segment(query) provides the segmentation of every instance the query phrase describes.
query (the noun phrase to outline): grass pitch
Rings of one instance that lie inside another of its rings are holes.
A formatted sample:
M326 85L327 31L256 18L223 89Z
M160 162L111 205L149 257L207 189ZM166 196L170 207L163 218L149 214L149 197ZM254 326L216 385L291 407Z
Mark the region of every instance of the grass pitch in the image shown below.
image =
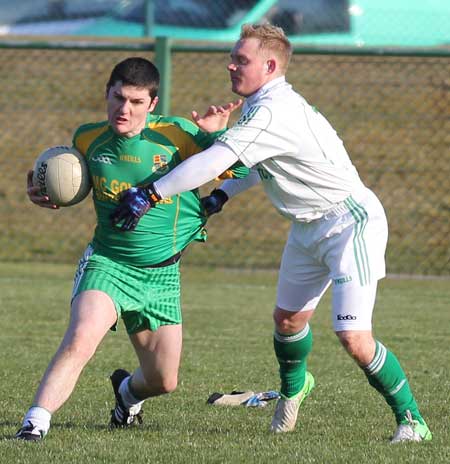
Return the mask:
M448 341L450 286L449 280L385 280L381 282L374 319L376 336L399 356L434 437L431 443L390 446L388 440L395 428L393 417L378 394L367 385L365 378L340 347L331 329L329 295L324 299L313 320L314 347L308 365L316 379L317 387L302 406L296 431L282 436L272 436L267 431L275 405L260 409L212 407L205 404L209 394L237 389L265 390L278 388L277 367L272 349L272 330L271 313L275 295L276 273L272 271L237 271L183 267L184 346L179 388L175 393L146 402L143 426L132 430L108 431L109 412L114 403L108 376L116 367L135 368L135 357L122 325L117 333L108 334L91 363L86 368L72 397L54 417L50 433L43 443L18 442L10 439L19 426L48 361L56 349L67 324L73 266L41 264L3 264L0 268L0 300L2 368L0 372L0 456L3 463L121 463L308 463L450 463Z

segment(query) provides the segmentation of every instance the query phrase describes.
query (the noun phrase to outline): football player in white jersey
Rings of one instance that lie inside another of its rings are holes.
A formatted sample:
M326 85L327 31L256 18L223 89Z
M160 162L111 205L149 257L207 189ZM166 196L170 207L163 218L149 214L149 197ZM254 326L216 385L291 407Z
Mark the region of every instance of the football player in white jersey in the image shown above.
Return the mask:
M381 394L394 413L397 425L392 442L431 440L432 435L419 410L405 374L396 356L372 335L372 316L378 280L385 276L385 251L388 233L385 213L379 200L362 182L341 141L327 120L311 106L284 79L292 52L291 45L281 28L267 25L244 25L239 39L232 50L228 67L233 92L246 98L239 121L219 138L213 146L185 161L165 176L142 188L142 200L152 207L152 198L166 198L183 191L191 190L211 180L238 161L251 169L251 175L244 179L226 181L203 200L209 215L218 212L229 198L261 181L267 194L277 210L293 223L282 257L274 316L274 348L280 367L281 393L270 428L275 433L292 431L295 427L299 406L314 388L314 378L307 370L307 359L312 347L312 332L309 322L322 296L329 286L333 287L332 312L334 330L342 345L366 375L369 383ZM139 215L139 205L129 204L130 222ZM200 128L203 120L193 113Z

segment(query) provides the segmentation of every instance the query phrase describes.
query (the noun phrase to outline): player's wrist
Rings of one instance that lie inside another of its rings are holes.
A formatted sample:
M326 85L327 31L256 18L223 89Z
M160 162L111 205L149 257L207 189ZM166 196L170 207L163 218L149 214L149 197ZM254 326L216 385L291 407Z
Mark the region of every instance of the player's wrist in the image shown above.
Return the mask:
M222 190L218 189L214 189L210 194L210 195L201 199L201 203L205 211L207 216L211 216L213 214L219 213L222 209L223 205L228 201L228 195Z
M224 191L220 189L215 189L209 194L212 196L214 196L220 203L222 207L226 202L227 202L229 198L225 191Z
M140 187L141 192L142 192L152 207L159 201L160 201L162 197L161 196L155 187L153 183L151 183L144 186Z

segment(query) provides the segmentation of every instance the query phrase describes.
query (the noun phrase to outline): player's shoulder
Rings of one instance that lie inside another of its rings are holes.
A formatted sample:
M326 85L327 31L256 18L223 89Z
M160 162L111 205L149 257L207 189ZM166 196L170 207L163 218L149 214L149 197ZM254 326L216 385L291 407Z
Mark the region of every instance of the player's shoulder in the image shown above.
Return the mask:
M97 138L106 133L109 129L109 125L108 121L99 121L101 122L86 123L79 126L75 131L73 137L73 144L77 149L83 153L86 153L89 147Z
M82 134L97 132L95 133L100 132L108 130L109 125L108 121L102 121L98 122L91 122L80 125L75 131L74 133L74 137L80 136Z
M245 108L241 115L236 124L237 127L247 126L253 128L267 128L268 125L270 125L273 119L273 106L268 98L264 98L257 101Z
M252 101L248 102L248 113L253 113L257 111L260 113L260 116L264 114L268 117L273 113L285 110L287 105L290 106L293 99L297 98L295 92L291 92L285 87L276 87L260 95Z
M237 126L248 126L254 129L257 128L264 130L270 127L277 127L276 130L282 132L294 122L298 120L303 111L302 106L305 102L303 98L296 92L268 92L256 100L250 103L237 122Z
M292 117L296 118L298 114L304 112L309 105L308 103L302 95L293 89L291 85L286 83L286 85L277 89L272 93L270 93L261 99L260 104L270 109L270 113L278 119L290 118Z
M283 81L274 86L265 94L262 97L268 101L271 101L273 105L283 105L287 103L295 104L299 100L304 100L301 94L287 81Z
M195 123L184 117L178 116L171 116L155 115L147 122L147 128L152 129L156 129L166 127L170 127L176 130L177 129L186 132L190 133L194 133L198 132L199 128Z

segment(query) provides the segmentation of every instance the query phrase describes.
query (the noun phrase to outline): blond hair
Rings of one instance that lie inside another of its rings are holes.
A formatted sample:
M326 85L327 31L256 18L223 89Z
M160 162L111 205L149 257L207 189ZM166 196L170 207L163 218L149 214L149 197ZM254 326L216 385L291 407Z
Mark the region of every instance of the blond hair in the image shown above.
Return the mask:
M267 50L274 53L279 60L279 65L282 72L285 73L288 67L292 53L292 46L285 34L282 28L267 23L265 24L244 24L241 29L240 40L251 38L257 38L260 42L260 50Z

